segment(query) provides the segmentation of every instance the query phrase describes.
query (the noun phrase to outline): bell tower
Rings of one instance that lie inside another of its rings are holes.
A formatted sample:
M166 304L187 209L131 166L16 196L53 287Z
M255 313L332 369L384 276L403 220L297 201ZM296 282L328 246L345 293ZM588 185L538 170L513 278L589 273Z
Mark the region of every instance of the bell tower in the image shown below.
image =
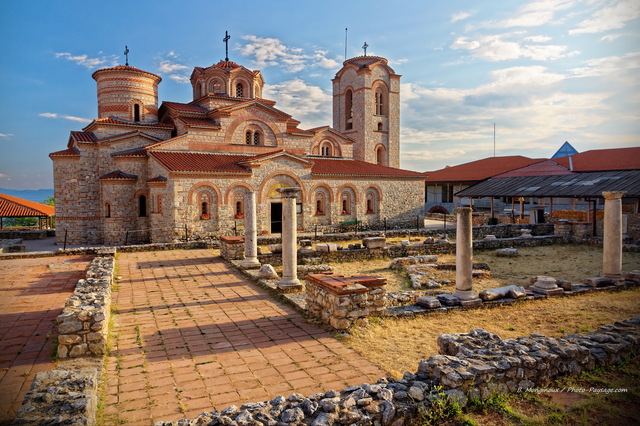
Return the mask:
M333 80L333 127L356 141L354 145L354 159L381 165L399 168L399 159L400 75L396 74L385 58L374 56L367 56L365 51L365 55L349 59L345 61Z

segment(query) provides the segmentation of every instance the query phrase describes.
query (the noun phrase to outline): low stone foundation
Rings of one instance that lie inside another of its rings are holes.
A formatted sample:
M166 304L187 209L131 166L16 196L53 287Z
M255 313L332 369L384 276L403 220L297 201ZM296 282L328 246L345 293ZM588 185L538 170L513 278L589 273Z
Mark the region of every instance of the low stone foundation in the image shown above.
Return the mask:
M244 237L236 236L220 236L220 252L222 258L229 260L237 260L244 259Z
M306 277L306 303L307 309L311 314L321 318L323 322L338 330L347 330L352 324L367 325L367 316L379 316L385 311L384 287L387 280L376 277L368 276L358 276L346 277L338 275L322 274L311 274Z
M26 247L23 243L23 239L0 239L0 253L18 253L26 251Z
M73 295L67 299L63 312L57 318L59 336L57 354L62 359L69 357L74 358L84 356L100 355L105 354L111 301L111 287L115 262L114 257L102 257L93 259L87 273L87 277L78 281Z

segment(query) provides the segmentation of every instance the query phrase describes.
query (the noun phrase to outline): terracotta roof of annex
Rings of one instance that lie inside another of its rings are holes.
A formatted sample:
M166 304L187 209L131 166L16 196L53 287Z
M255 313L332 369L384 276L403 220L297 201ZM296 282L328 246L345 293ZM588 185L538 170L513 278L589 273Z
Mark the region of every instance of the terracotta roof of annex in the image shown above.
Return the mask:
M203 127L220 128L221 124L213 120L200 119L183 117L180 117L177 119L189 126L198 127Z
M79 151L74 147L69 147L67 149L50 153L48 157L79 157L80 155Z
M417 172L383 166L357 160L337 158L306 157L311 161L313 161L312 174L326 176L355 176L378 177L399 177L424 179L424 174Z
M593 171L622 170L640 170L640 147L631 147L629 148L616 148L591 150L565 157L555 158L554 161L563 166L574 171L580 172Z
M251 157L241 154L202 153L198 152L176 151L149 151L149 154L170 171L175 172L225 173L232 173L251 174L249 170L237 164Z
M133 174L129 174L121 171L120 170L116 170L103 175L99 177L99 180L137 180L138 176Z
M501 157L491 157L430 172L425 172L427 183L450 182L476 182L512 170L527 166L539 162L544 161L544 159L533 159L522 156L505 156Z
M40 203L34 202L3 194L0 194L0 217L34 217L51 216L55 214L55 207Z

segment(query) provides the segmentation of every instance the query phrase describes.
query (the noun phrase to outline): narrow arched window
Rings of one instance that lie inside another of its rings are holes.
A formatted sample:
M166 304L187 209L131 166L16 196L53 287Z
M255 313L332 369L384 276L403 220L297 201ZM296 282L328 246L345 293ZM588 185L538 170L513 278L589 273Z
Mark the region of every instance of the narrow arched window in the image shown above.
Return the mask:
M353 124L352 120L353 116L353 94L351 90L346 91L345 109L346 125L346 129L349 130L353 128Z
M139 122L140 120L140 105L138 104L134 104L133 110L134 120L135 122Z
M106 218L110 218L111 216L111 206L109 202L105 203L105 216Z
M252 133L249 131L247 131L245 135L245 141L247 145L251 145L252 141Z
M367 198L366 203L367 213L374 213L373 208L373 201L371 198Z
M243 84L241 83L237 83L236 86L236 97L242 97L244 96L243 89Z
M378 122L377 129L378 131L382 131L383 129L383 124L382 122Z
M256 131L253 136L253 144L256 145L260 145L261 141L260 134L260 132Z
M322 215L323 213L322 200L318 199L316 202L316 214L318 215Z
M345 197L342 201L342 214L349 214L349 208L348 201Z
M238 200L235 204L235 217L238 218L244 217L243 209L243 205L242 201Z
M376 151L376 163L379 165L384 165L384 151L382 147L378 147Z
M139 216L142 217L146 217L147 215L147 209L146 196L144 195L140 195L138 201L139 199Z

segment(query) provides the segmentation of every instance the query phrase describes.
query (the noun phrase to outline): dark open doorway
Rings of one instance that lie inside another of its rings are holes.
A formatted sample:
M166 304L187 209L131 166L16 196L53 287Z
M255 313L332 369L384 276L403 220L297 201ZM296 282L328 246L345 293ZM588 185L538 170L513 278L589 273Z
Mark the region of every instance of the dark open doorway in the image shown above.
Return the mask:
M275 202L270 204L270 209L271 231L272 234L277 233L282 233L282 203Z

